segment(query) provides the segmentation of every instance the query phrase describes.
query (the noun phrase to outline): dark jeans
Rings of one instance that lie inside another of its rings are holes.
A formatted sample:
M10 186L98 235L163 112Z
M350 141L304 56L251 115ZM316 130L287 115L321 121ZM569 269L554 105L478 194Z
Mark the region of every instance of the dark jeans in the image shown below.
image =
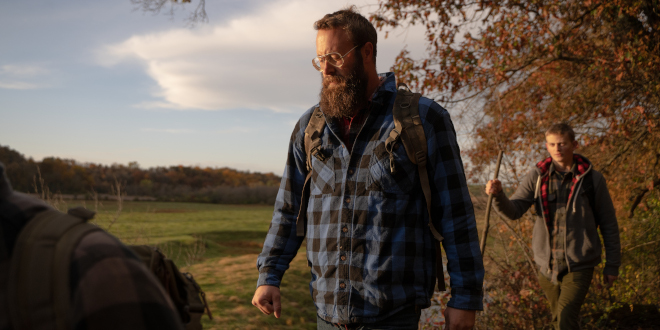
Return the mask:
M421 310L412 305L411 307L407 307L383 320L373 323L366 323L342 325L334 324L326 321L317 316L317 329L320 330L353 329L362 330L409 330L418 329L418 325L421 313Z
M582 305L588 292L593 275L593 268L567 273L562 276L560 275L558 279L558 285L555 285L543 275L539 276L539 283L549 301L552 313L552 323L555 328L559 330L572 329L579 329L579 313Z

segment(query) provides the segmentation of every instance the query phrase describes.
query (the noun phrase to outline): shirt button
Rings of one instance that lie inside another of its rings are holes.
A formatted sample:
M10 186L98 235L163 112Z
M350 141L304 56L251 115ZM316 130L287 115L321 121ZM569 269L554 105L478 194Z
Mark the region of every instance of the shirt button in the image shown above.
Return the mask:
M346 198L345 201L348 205L351 201L351 199L350 198Z
M345 289L346 288L346 284L344 283L340 283L339 287L342 289Z
M343 227L342 230L342 232L346 233L347 231L348 233L348 228L347 227Z
M346 259L346 256L343 255L339 258L343 261L347 260Z
M353 169L349 169L348 172L348 174L352 174L351 175L354 173Z

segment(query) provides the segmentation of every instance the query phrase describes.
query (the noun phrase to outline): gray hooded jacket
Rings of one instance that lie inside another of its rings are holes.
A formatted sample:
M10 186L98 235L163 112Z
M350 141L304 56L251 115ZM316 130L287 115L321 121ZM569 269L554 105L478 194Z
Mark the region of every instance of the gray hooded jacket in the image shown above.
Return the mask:
M597 229L599 228L605 245L606 259L604 274L618 276L618 270L621 263L621 251L618 224L611 198L603 175L594 169L590 162L582 156L576 155L588 166L576 176L577 180L573 185L573 193L566 206L567 217L566 222L565 240L566 244L565 256L569 272L592 268L601 263L601 252L602 248ZM527 174L514 194L509 200L503 191L493 197L493 205L496 211L507 220L516 220L522 217L533 203L537 209L533 231L532 245L535 261L541 269L547 272L550 270L551 244L551 239L544 214L541 185L542 179L549 174L549 158L538 163L536 167ZM583 187L586 175L591 175L593 187ZM594 205L590 205L589 194L593 194Z

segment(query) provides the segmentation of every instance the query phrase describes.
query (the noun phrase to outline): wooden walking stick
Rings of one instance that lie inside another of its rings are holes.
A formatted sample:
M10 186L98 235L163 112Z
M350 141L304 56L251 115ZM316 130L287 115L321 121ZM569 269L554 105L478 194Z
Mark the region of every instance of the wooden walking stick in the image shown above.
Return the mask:
M482 256L485 254L485 250L488 233L489 227L489 221L491 208L492 206L493 194L489 194L486 210L485 219L485 225L483 229L480 243L480 247ZM501 162L503 155L503 151L499 151L495 172L493 180L498 178Z

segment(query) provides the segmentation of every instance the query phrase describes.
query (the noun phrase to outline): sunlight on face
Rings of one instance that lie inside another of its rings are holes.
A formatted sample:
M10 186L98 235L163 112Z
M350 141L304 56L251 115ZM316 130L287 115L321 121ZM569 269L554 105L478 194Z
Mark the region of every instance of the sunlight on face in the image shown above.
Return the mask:
M573 157L574 151L577 147L577 141L571 141L567 134L562 135L554 134L548 134L546 137L546 146L547 150L554 161L561 164L564 164L571 161Z

